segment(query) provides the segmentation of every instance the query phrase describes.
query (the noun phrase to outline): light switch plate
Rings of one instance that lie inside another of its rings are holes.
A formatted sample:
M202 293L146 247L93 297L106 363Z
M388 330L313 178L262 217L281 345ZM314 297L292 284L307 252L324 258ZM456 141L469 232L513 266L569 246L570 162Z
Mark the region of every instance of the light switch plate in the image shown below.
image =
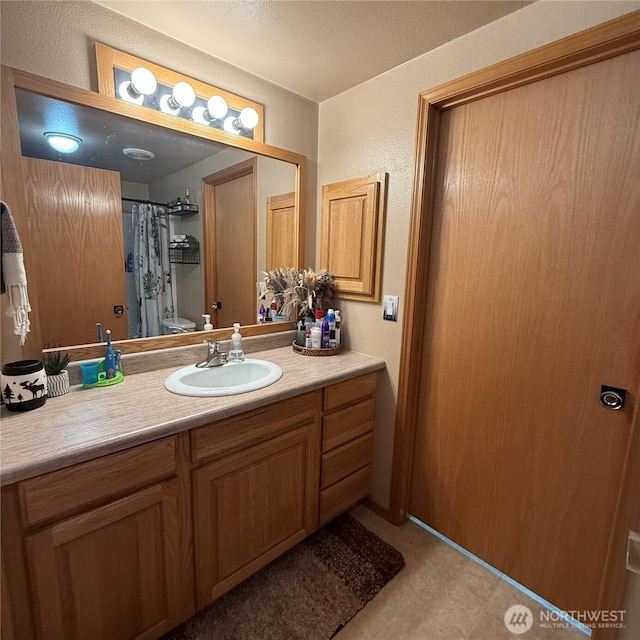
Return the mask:
M399 299L398 296L392 296L384 295L383 300L383 320L397 321Z

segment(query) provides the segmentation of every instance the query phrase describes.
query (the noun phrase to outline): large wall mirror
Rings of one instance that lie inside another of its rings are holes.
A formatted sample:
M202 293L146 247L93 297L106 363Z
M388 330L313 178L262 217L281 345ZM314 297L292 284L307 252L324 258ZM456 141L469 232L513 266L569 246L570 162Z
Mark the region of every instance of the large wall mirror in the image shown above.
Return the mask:
M302 188L304 157L282 149L187 122L100 95L3 67L3 198L9 201L23 240L32 306L32 333L27 342L29 352L54 347L69 351L76 360L100 354L95 323L110 329L124 353L202 341L203 314L210 314L215 330L206 337L226 337L233 322L241 322L247 335L292 328L290 321L256 324L258 289L264 271L279 266L303 266ZM161 286L135 268L149 239L140 233L140 217L148 215L146 231L164 225L170 254L164 323L147 322L140 293L146 287ZM83 139L76 154L64 154L52 149L43 133L62 129ZM178 200L190 207L156 207ZM21 194L15 179L22 179Z

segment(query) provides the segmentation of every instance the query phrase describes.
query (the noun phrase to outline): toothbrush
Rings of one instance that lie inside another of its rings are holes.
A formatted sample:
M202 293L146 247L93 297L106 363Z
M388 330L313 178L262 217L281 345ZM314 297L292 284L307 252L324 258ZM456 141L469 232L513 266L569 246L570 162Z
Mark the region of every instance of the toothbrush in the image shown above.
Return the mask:
M105 364L104 366L106 379L111 379L115 377L116 373L115 359L115 355L111 345L111 332L108 328L106 334L107 338L106 342L107 344L105 352Z
M97 323L96 323L98 339L98 342L101 343L103 342L102 326L100 322Z

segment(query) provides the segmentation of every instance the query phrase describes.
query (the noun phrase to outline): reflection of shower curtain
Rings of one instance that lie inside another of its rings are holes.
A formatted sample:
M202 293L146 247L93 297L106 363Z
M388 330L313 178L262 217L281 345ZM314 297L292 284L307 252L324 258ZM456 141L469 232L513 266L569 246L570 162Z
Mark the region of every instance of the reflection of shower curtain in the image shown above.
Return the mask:
M139 334L142 337L162 335L161 319L174 316L171 271L171 266L169 260L167 216L163 207L146 204L137 204L133 206L135 231L134 238L134 274L137 298L140 309Z

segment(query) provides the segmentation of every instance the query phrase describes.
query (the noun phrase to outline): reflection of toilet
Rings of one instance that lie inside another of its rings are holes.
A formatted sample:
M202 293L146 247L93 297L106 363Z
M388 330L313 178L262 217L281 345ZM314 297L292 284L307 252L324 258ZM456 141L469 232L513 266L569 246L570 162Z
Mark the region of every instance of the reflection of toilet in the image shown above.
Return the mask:
M164 319L161 321L162 326L162 331L164 335L190 332L194 332L196 328L195 323L187 319L177 317Z

